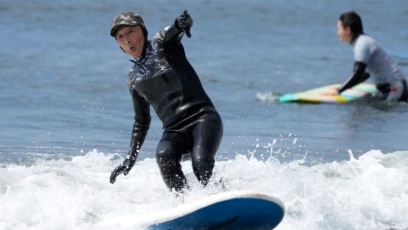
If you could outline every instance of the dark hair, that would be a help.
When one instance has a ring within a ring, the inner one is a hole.
[[[361,18],[355,11],[349,11],[351,12],[346,12],[340,15],[339,19],[344,29],[345,28],[350,27],[350,29],[352,33],[352,38],[351,42],[354,42],[357,37],[361,34],[364,34],[363,30],[363,26]]]

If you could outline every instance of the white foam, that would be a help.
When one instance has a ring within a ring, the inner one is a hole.
[[[375,229],[392,228],[401,229],[408,228],[408,221],[406,217],[408,210],[408,160],[407,151],[383,154],[379,151],[372,150],[357,158],[352,157],[347,161],[340,162],[320,163],[310,166],[304,165],[302,160],[287,162],[280,162],[274,157],[261,161],[251,156],[237,155],[234,159],[216,162],[214,181],[206,189],[202,189],[196,181],[189,161],[183,162],[183,168],[193,189],[185,194],[184,202],[188,203],[218,192],[248,190],[269,194],[282,200],[286,208],[285,217],[277,229],[353,229]],[[113,186],[109,181],[109,175],[112,169],[120,163],[121,159],[112,160],[114,155],[101,153],[95,150],[83,156],[78,156],[68,160],[58,160],[38,161],[33,166],[7,165],[0,169],[0,229],[132,229],[143,228],[142,223],[150,216],[176,207],[182,203],[168,192],[161,178],[155,159],[145,159],[138,162],[128,176],[121,175]],[[222,177],[224,186],[214,183]]]

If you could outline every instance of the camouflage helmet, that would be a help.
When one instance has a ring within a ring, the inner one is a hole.
[[[144,21],[140,15],[132,12],[125,12],[118,15],[113,19],[110,34],[113,37],[115,37],[117,31],[120,26],[141,26],[143,30],[145,37],[147,37],[147,31],[145,27]]]

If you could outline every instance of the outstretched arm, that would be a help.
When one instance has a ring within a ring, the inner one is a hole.
[[[370,76],[366,71],[365,73],[366,68],[366,64],[361,62],[355,62],[354,68],[354,72],[353,73],[347,80],[339,89],[338,92],[339,94],[346,90],[347,89],[352,87],[368,79]]]

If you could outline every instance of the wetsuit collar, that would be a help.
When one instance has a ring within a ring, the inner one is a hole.
[[[144,57],[145,56],[140,56],[142,57],[131,59],[128,61],[135,63],[133,64],[141,63]]]

